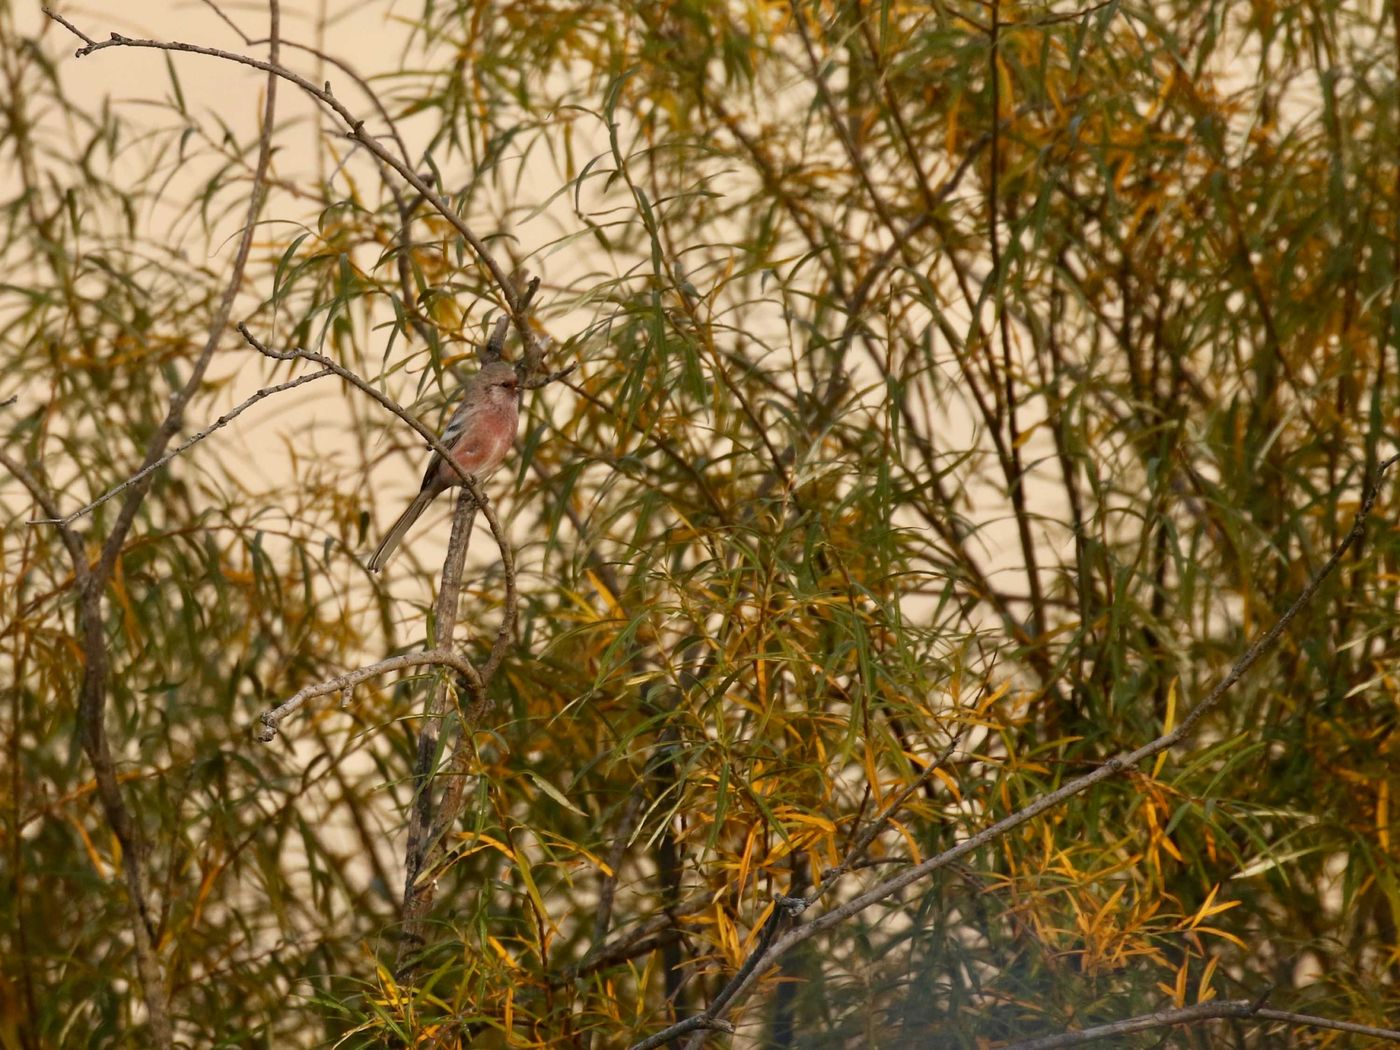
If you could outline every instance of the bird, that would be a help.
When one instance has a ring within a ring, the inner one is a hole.
[[[441,436],[441,442],[460,466],[477,480],[485,479],[503,463],[515,440],[518,420],[519,381],[514,365],[498,360],[486,364],[465,382],[462,398]],[[368,568],[375,573],[381,570],[411,527],[436,497],[449,488],[462,483],[462,477],[435,451],[428,463],[419,492],[390,529],[368,562]]]

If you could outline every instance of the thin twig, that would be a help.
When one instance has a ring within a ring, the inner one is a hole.
[[[201,0],[202,4],[227,25],[234,33],[238,35],[245,46],[252,46],[253,42],[248,34],[241,29],[222,9],[219,5],[210,0]],[[283,44],[287,46],[290,42],[283,40]],[[268,42],[264,39],[263,43]]]
[[[47,518],[30,520],[27,524],[68,526],[139,482],[218,430],[227,425],[249,408],[260,401],[275,394],[300,386],[333,373],[328,368],[283,383],[260,389],[206,428],[198,432],[154,462],[147,465],[135,474],[86,505],[61,518],[51,516]]]
[[[1315,1027],[1349,1032],[1400,1043],[1400,1031],[1338,1021],[1316,1016],[1262,1008],[1256,1000],[1233,1000],[1212,1002],[1154,1012],[1080,1030],[1014,1043],[1003,1050],[1055,1050],[1156,1029],[1225,1018],[1280,1022],[1299,1027]]]
[[[270,741],[277,735],[280,723],[286,717],[296,711],[309,700],[334,693],[352,691],[359,683],[405,668],[424,666],[450,667],[471,679],[477,678],[476,668],[467,660],[444,646],[395,656],[304,687],[284,702],[259,715],[256,739],[265,743]]]
[[[59,14],[46,7],[42,9],[45,15],[58,23],[85,42],[88,47],[96,47],[99,43],[80,30],[75,25]]]
[[[1388,1040],[1394,1042],[1400,1042],[1400,1030],[1369,1026],[1311,1015],[1266,1008],[1259,1008],[1254,1013],[1254,1017],[1300,1026],[1313,1027],[1359,1034]]]
[[[462,482],[480,502],[483,498],[475,478],[458,463],[448,448],[441,441],[438,434],[405,408],[362,377],[325,355],[298,347],[287,351],[275,350],[259,340],[243,322],[236,324],[236,329],[251,346],[260,353],[273,359],[284,361],[305,360],[321,366],[365,393],[416,431],[425,441],[428,448],[437,453],[458,475]]]

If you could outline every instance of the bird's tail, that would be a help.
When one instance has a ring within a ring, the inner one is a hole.
[[[368,562],[368,568],[372,571],[377,572],[382,569],[407,532],[418,519],[438,493],[429,488],[424,488],[414,499],[396,521]]]

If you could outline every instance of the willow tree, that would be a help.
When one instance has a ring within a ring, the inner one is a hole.
[[[0,230],[3,739],[0,1039],[6,1046],[345,1045],[1063,1045],[1180,1025],[1201,1044],[1371,1046],[1398,1005],[1400,889],[1392,828],[1397,573],[1389,460],[1396,418],[1400,228],[1400,15],[1365,4],[1099,3],[771,4],[362,4],[343,14],[204,6],[197,40],[158,18],[140,36],[66,7],[41,19],[0,0],[0,151],[8,163]],[[525,379],[521,434],[507,468],[431,514],[386,573],[368,573],[364,558],[413,489],[463,375],[502,355]],[[116,87],[133,69],[166,77],[159,100],[70,86],[74,50]],[[357,69],[333,47],[347,26],[397,42]],[[192,103],[195,83],[233,105]]]

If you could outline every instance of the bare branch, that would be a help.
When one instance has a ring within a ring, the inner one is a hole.
[[[201,0],[204,6],[228,26],[234,33],[238,35],[245,46],[252,46],[253,42],[249,35],[240,28],[222,8],[211,0]],[[283,40],[284,46],[289,45],[289,41]],[[265,39],[262,43],[268,43]]]
[[[1315,1027],[1349,1032],[1400,1043],[1400,1030],[1385,1029],[1338,1021],[1316,1016],[1261,1008],[1259,1002],[1247,1000],[1234,1000],[1203,1003],[1192,1006],[1159,1011],[1081,1030],[1019,1042],[1007,1046],[1003,1050],[1059,1050],[1135,1033],[1211,1020],[1230,1018],[1259,1021],[1276,1021],[1299,1027]]]
[[[351,691],[360,683],[385,674],[411,667],[426,666],[449,667],[474,680],[478,674],[470,661],[446,648],[435,648],[395,656],[304,687],[287,700],[259,716],[259,727],[255,735],[260,742],[270,742],[278,733],[280,722],[312,699],[334,693]]]
[[[425,440],[427,447],[436,452],[457,472],[464,485],[481,501],[482,497],[474,478],[455,459],[448,448],[441,442],[437,433],[396,401],[385,394],[371,383],[327,356],[314,351],[298,348],[287,351],[279,351],[271,348],[255,337],[245,323],[241,322],[235,327],[248,343],[261,354],[276,360],[286,361],[305,360],[320,365],[365,393],[412,428]]]
[[[425,921],[435,895],[434,880],[420,880],[419,875],[430,867],[429,858],[435,851],[431,833],[434,829],[432,797],[434,767],[438,757],[438,741],[442,720],[450,705],[449,683],[445,680],[438,683],[428,699],[421,729],[414,773],[415,796],[411,807],[405,861],[405,881],[403,901],[403,921],[397,953],[397,963],[401,976],[410,962],[412,953],[422,945]],[[441,649],[450,647],[458,616],[461,581],[476,505],[469,490],[462,490],[457,501],[435,609],[434,642]],[[480,696],[484,689],[483,678],[474,671],[469,680],[475,693]]]
[[[155,925],[147,898],[145,862],[148,846],[146,837],[123,796],[105,723],[110,667],[104,606],[105,591],[155,475],[149,470],[130,485],[95,566],[88,571],[84,557],[70,547],[75,576],[83,579],[78,610],[83,656],[83,672],[78,701],[79,740],[92,766],[103,815],[118,844],[127,895],[137,973],[147,1011],[151,1042],[161,1050],[173,1046],[174,1038],[168,1007],[170,991],[162,971]],[[268,76],[257,159],[247,213],[227,283],[209,325],[207,337],[184,384],[172,394],[166,416],[148,444],[142,470],[159,461],[182,426],[186,407],[201,387],[205,373],[226,330],[233,303],[241,287],[259,213],[266,195],[276,103],[276,77]],[[276,65],[280,32],[279,0],[270,0],[270,63]],[[88,42],[86,49],[101,46],[50,12],[50,16]]]
[[[333,373],[328,368],[283,383],[260,389],[213,423],[168,452],[101,496],[75,511],[61,518],[52,516],[56,512],[45,509],[51,516],[47,518],[31,520],[29,525],[54,525],[66,527],[139,482],[218,430],[227,425],[253,405],[273,395],[305,384]]]
[[[57,22],[76,36],[83,40],[88,47],[96,47],[99,43],[80,30],[72,23],[62,16],[48,8],[44,6],[43,13],[49,18]]]
[[[1255,1017],[1265,1020],[1271,1020],[1302,1027],[1313,1027],[1359,1034],[1400,1043],[1400,1030],[1375,1027],[1310,1015],[1266,1008],[1260,1008],[1253,1013]]]
[[[684,1034],[699,1032],[702,1041],[705,1033],[710,1031],[735,1032],[732,1023],[719,1019],[707,1017],[703,1014],[693,1016],[667,1029],[633,1045],[629,1050],[652,1050]]]

